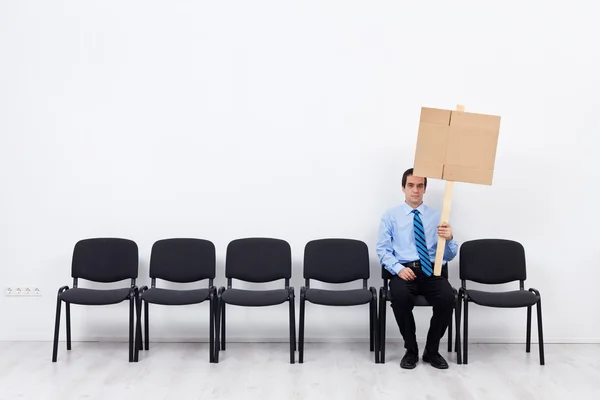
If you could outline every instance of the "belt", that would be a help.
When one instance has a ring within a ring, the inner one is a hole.
[[[420,269],[421,268],[421,264],[420,260],[417,260],[413,261],[405,263],[400,263],[404,266],[407,267]],[[446,263],[444,263],[443,262],[442,267],[446,266]],[[432,262],[432,266],[433,265],[436,263]]]

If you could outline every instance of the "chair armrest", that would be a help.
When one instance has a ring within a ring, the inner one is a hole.
[[[528,291],[532,292],[538,296],[539,297],[541,297],[540,293],[537,289],[533,288],[529,288]]]
[[[220,297],[221,297],[221,296],[226,289],[225,287],[221,287],[218,289],[217,296]]]
[[[386,301],[387,299],[387,292],[382,285],[379,290],[379,296],[381,300]]]
[[[370,292],[372,293],[373,299],[377,300],[377,289],[376,291],[375,287],[371,286],[369,289]]]
[[[59,288],[57,295],[60,297],[61,294],[66,291],[69,290],[69,286],[61,286],[63,287]]]
[[[288,289],[288,299],[294,299],[295,296],[294,291],[294,287],[290,286]]]
[[[139,295],[139,288],[135,285],[131,287],[129,291],[129,297],[138,297]]]
[[[303,298],[305,297],[307,288],[305,286],[301,286],[300,291],[300,297]]]

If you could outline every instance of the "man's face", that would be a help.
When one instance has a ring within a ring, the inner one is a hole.
[[[423,177],[408,176],[406,182],[403,192],[405,193],[405,201],[410,205],[415,208],[419,206],[423,201],[423,196],[426,191]]]

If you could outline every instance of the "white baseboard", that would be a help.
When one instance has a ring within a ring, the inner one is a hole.
[[[600,344],[600,337],[570,337],[566,338],[550,337],[544,339],[545,344]],[[525,340],[513,338],[475,337],[469,337],[469,344],[525,344]],[[231,337],[227,336],[227,343],[287,343],[289,339],[280,337],[276,338],[263,338]],[[208,343],[208,337],[193,338],[187,337],[151,337],[151,342],[158,343]],[[368,343],[368,338],[316,338],[305,338],[305,343]],[[73,342],[128,342],[128,337],[88,337],[86,338],[78,338]],[[51,342],[51,340],[39,338],[24,339],[22,338],[8,338],[4,339],[0,339],[1,342]],[[402,339],[398,337],[387,337],[385,343],[403,343]],[[538,344],[537,339],[532,334],[532,344]],[[418,342],[424,342],[426,337],[417,337]],[[441,341],[441,343],[447,343],[447,335]],[[64,342],[64,338],[61,338],[61,342]]]

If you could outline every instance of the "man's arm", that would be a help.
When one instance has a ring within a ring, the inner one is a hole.
[[[392,241],[393,234],[390,223],[386,215],[381,220],[380,225],[377,245],[376,249],[379,257],[379,261],[382,266],[392,274],[397,275],[404,267],[394,255]]]
[[[456,256],[458,252],[458,247],[459,249],[458,243],[453,239],[446,241],[445,249],[444,254],[444,259],[447,261],[452,261]]]

